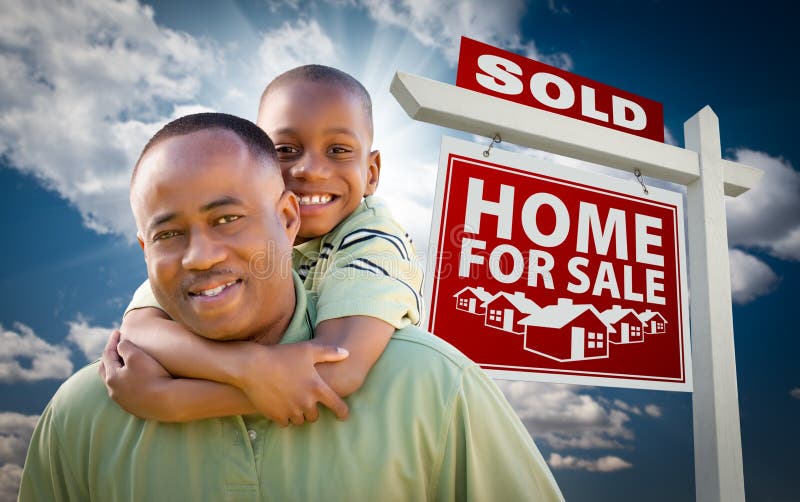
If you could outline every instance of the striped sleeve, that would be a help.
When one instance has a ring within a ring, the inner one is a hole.
[[[318,323],[328,319],[359,315],[378,318],[399,329],[411,324],[420,325],[424,314],[422,295],[422,268],[407,236],[399,229],[384,225],[379,228],[358,228],[344,235],[334,247],[328,257],[330,263],[319,283]]]

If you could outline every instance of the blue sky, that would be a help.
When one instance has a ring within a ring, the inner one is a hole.
[[[384,167],[380,191],[422,250],[427,241],[440,136],[455,132],[410,120],[388,92],[389,82],[398,69],[453,84],[459,36],[467,36],[556,65],[592,79],[662,102],[668,141],[683,146],[682,123],[707,104],[719,115],[724,157],[764,169],[765,177],[755,190],[727,203],[734,300],[734,323],[746,493],[749,500],[792,500],[799,491],[796,423],[800,422],[800,368],[795,361],[800,347],[791,310],[800,277],[800,150],[789,123],[800,107],[789,71],[800,41],[788,10],[779,2],[604,1],[382,2],[375,0],[154,2],[83,0],[69,6],[56,2],[5,1],[0,6],[0,175],[0,226],[4,235],[0,279],[0,500],[14,498],[27,442],[39,413],[63,379],[95,356],[145,272],[127,203],[127,181],[132,164],[148,137],[165,121],[190,111],[212,109],[254,118],[260,90],[278,72],[299,64],[319,62],[339,67],[359,78],[371,91],[375,104],[376,146],[381,149]],[[691,394],[515,382],[501,384],[546,457],[568,500],[693,500],[694,494]]]

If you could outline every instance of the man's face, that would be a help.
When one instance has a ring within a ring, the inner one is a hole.
[[[156,145],[143,157],[131,191],[131,202],[139,231],[139,240],[145,255],[151,287],[160,304],[171,317],[199,335],[216,340],[244,339],[269,333],[272,326],[291,317],[294,307],[294,291],[291,273],[291,247],[299,224],[296,198],[289,192],[285,192],[276,169],[251,155],[244,143],[231,130],[209,129],[167,139]]]
[[[350,91],[334,84],[302,81],[297,81],[284,84],[270,91],[261,104],[258,123],[268,134],[276,146],[286,187],[298,195],[300,207],[301,225],[298,239],[299,243],[326,234],[357,208],[364,195],[373,195],[378,184],[380,165],[379,151],[371,151],[371,127],[361,101]]]

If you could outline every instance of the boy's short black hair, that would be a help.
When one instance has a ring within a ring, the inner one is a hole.
[[[264,131],[255,124],[245,119],[233,115],[222,113],[213,113],[207,112],[187,115],[174,120],[162,127],[147,143],[141,153],[134,167],[131,179],[131,186],[135,178],[141,161],[147,152],[161,142],[170,138],[209,129],[221,129],[230,131],[236,134],[245,144],[253,157],[265,160],[270,166],[278,166],[277,152],[272,141]]]
[[[310,64],[297,67],[287,71],[274,78],[267,86],[262,94],[260,103],[264,102],[265,97],[274,89],[284,84],[299,80],[312,82],[333,84],[341,87],[352,93],[360,100],[368,121],[370,136],[371,138],[373,133],[372,104],[370,95],[366,88],[356,79],[344,71],[328,66],[316,64]]]

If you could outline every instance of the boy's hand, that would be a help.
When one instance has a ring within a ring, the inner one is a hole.
[[[315,422],[319,415],[317,403],[321,403],[333,411],[339,420],[347,419],[349,411],[347,405],[325,382],[317,372],[315,365],[322,362],[336,362],[345,359],[349,354],[346,350],[338,347],[307,342],[266,346],[254,346],[246,368],[243,368],[241,380],[237,384],[258,411],[282,426],[290,424],[300,425],[306,422]]]
[[[154,359],[131,342],[126,340],[120,341],[120,332],[116,329],[111,335],[104,349],[98,371],[108,390],[109,396],[128,412],[140,418],[172,421],[170,413],[162,399],[162,392],[173,379],[169,373]]]

